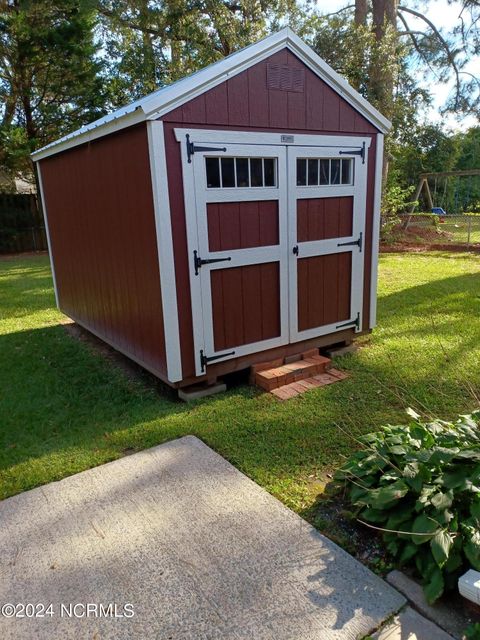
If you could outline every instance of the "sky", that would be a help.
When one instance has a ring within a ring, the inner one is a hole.
[[[423,74],[418,73],[419,85],[428,87],[433,99],[432,105],[425,115],[425,119],[430,122],[443,122],[444,126],[455,130],[464,130],[479,123],[473,116],[463,117],[459,120],[452,114],[447,116],[441,116],[440,110],[453,90],[454,84],[453,77],[448,84],[441,84],[435,76],[430,73],[424,78]],[[414,8],[418,7],[435,25],[445,35],[457,21],[461,8],[461,2],[454,2],[450,4],[445,0],[431,0],[413,4],[405,2],[405,5]],[[318,0],[316,4],[317,10],[321,13],[329,13],[353,3],[353,0]],[[410,28],[424,31],[426,26],[424,22],[414,16],[409,15],[407,18]],[[480,57],[471,58],[465,67],[466,71],[479,73],[480,65]]]

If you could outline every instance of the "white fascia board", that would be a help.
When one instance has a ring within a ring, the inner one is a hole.
[[[260,61],[287,47],[316,74],[379,130],[385,134],[391,129],[391,123],[383,116],[295,34],[287,27],[213,64],[208,67],[173,84],[162,88],[144,98],[122,108],[113,113],[58,140],[32,154],[32,159],[35,161],[95,139],[147,119],[154,120],[241,72]]]
[[[354,89],[307,45],[288,28],[287,28],[249,47],[238,52],[231,57],[226,58],[198,73],[182,81],[182,85],[175,85],[165,88],[162,94],[162,103],[158,104],[159,96],[153,95],[145,100],[143,104],[148,119],[157,119],[169,112],[246,69],[286,47],[290,50],[319,77],[378,129],[383,133],[387,133],[391,127],[391,123]]]
[[[288,40],[287,33],[288,29],[284,29],[227,57],[192,75],[187,77],[179,82],[165,88],[159,101],[160,96],[152,95],[146,98],[143,105],[148,119],[156,119],[227,80],[245,70],[254,64],[272,55],[286,46]]]
[[[392,125],[390,121],[386,118],[364,98],[341,76],[321,58],[293,32],[289,29],[288,40],[288,47],[320,77],[360,113],[383,133],[388,133]]]
[[[129,112],[109,120],[106,120],[91,128],[89,125],[42,148],[31,154],[32,161],[37,162],[47,157],[61,152],[74,147],[91,141],[136,124],[145,120],[145,113],[141,107],[137,107],[134,112]]]

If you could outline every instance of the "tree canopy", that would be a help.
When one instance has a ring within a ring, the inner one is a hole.
[[[480,79],[468,69],[469,57],[480,54],[480,0],[464,0],[458,4],[458,19],[446,32],[435,25],[435,11],[426,12],[436,4],[409,0],[356,0],[332,14],[322,15],[321,3],[300,3],[295,0],[49,0],[0,0],[0,167],[12,174],[31,172],[29,155],[32,150],[92,120],[106,112],[180,78],[288,24],[359,91],[393,121],[394,127],[387,146],[392,178],[404,184],[412,180],[413,174],[425,161],[422,150],[427,141],[451,139],[441,127],[426,126],[421,115],[431,99],[429,84],[454,80],[454,89],[443,108],[460,116],[470,114],[478,118],[480,113]],[[457,162],[445,147],[454,148],[457,142],[445,143],[438,161],[446,165]]]

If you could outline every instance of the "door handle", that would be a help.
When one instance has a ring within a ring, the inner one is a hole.
[[[292,250],[293,254],[297,256],[298,258],[299,253],[299,249],[298,245],[295,245]]]

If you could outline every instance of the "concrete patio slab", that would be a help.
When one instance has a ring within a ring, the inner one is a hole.
[[[189,436],[93,469],[0,502],[0,604],[41,603],[50,608],[44,617],[0,617],[0,638],[20,640],[92,639],[179,640],[312,640],[357,639],[367,634],[404,604],[404,597],[323,536],[196,438]]]

